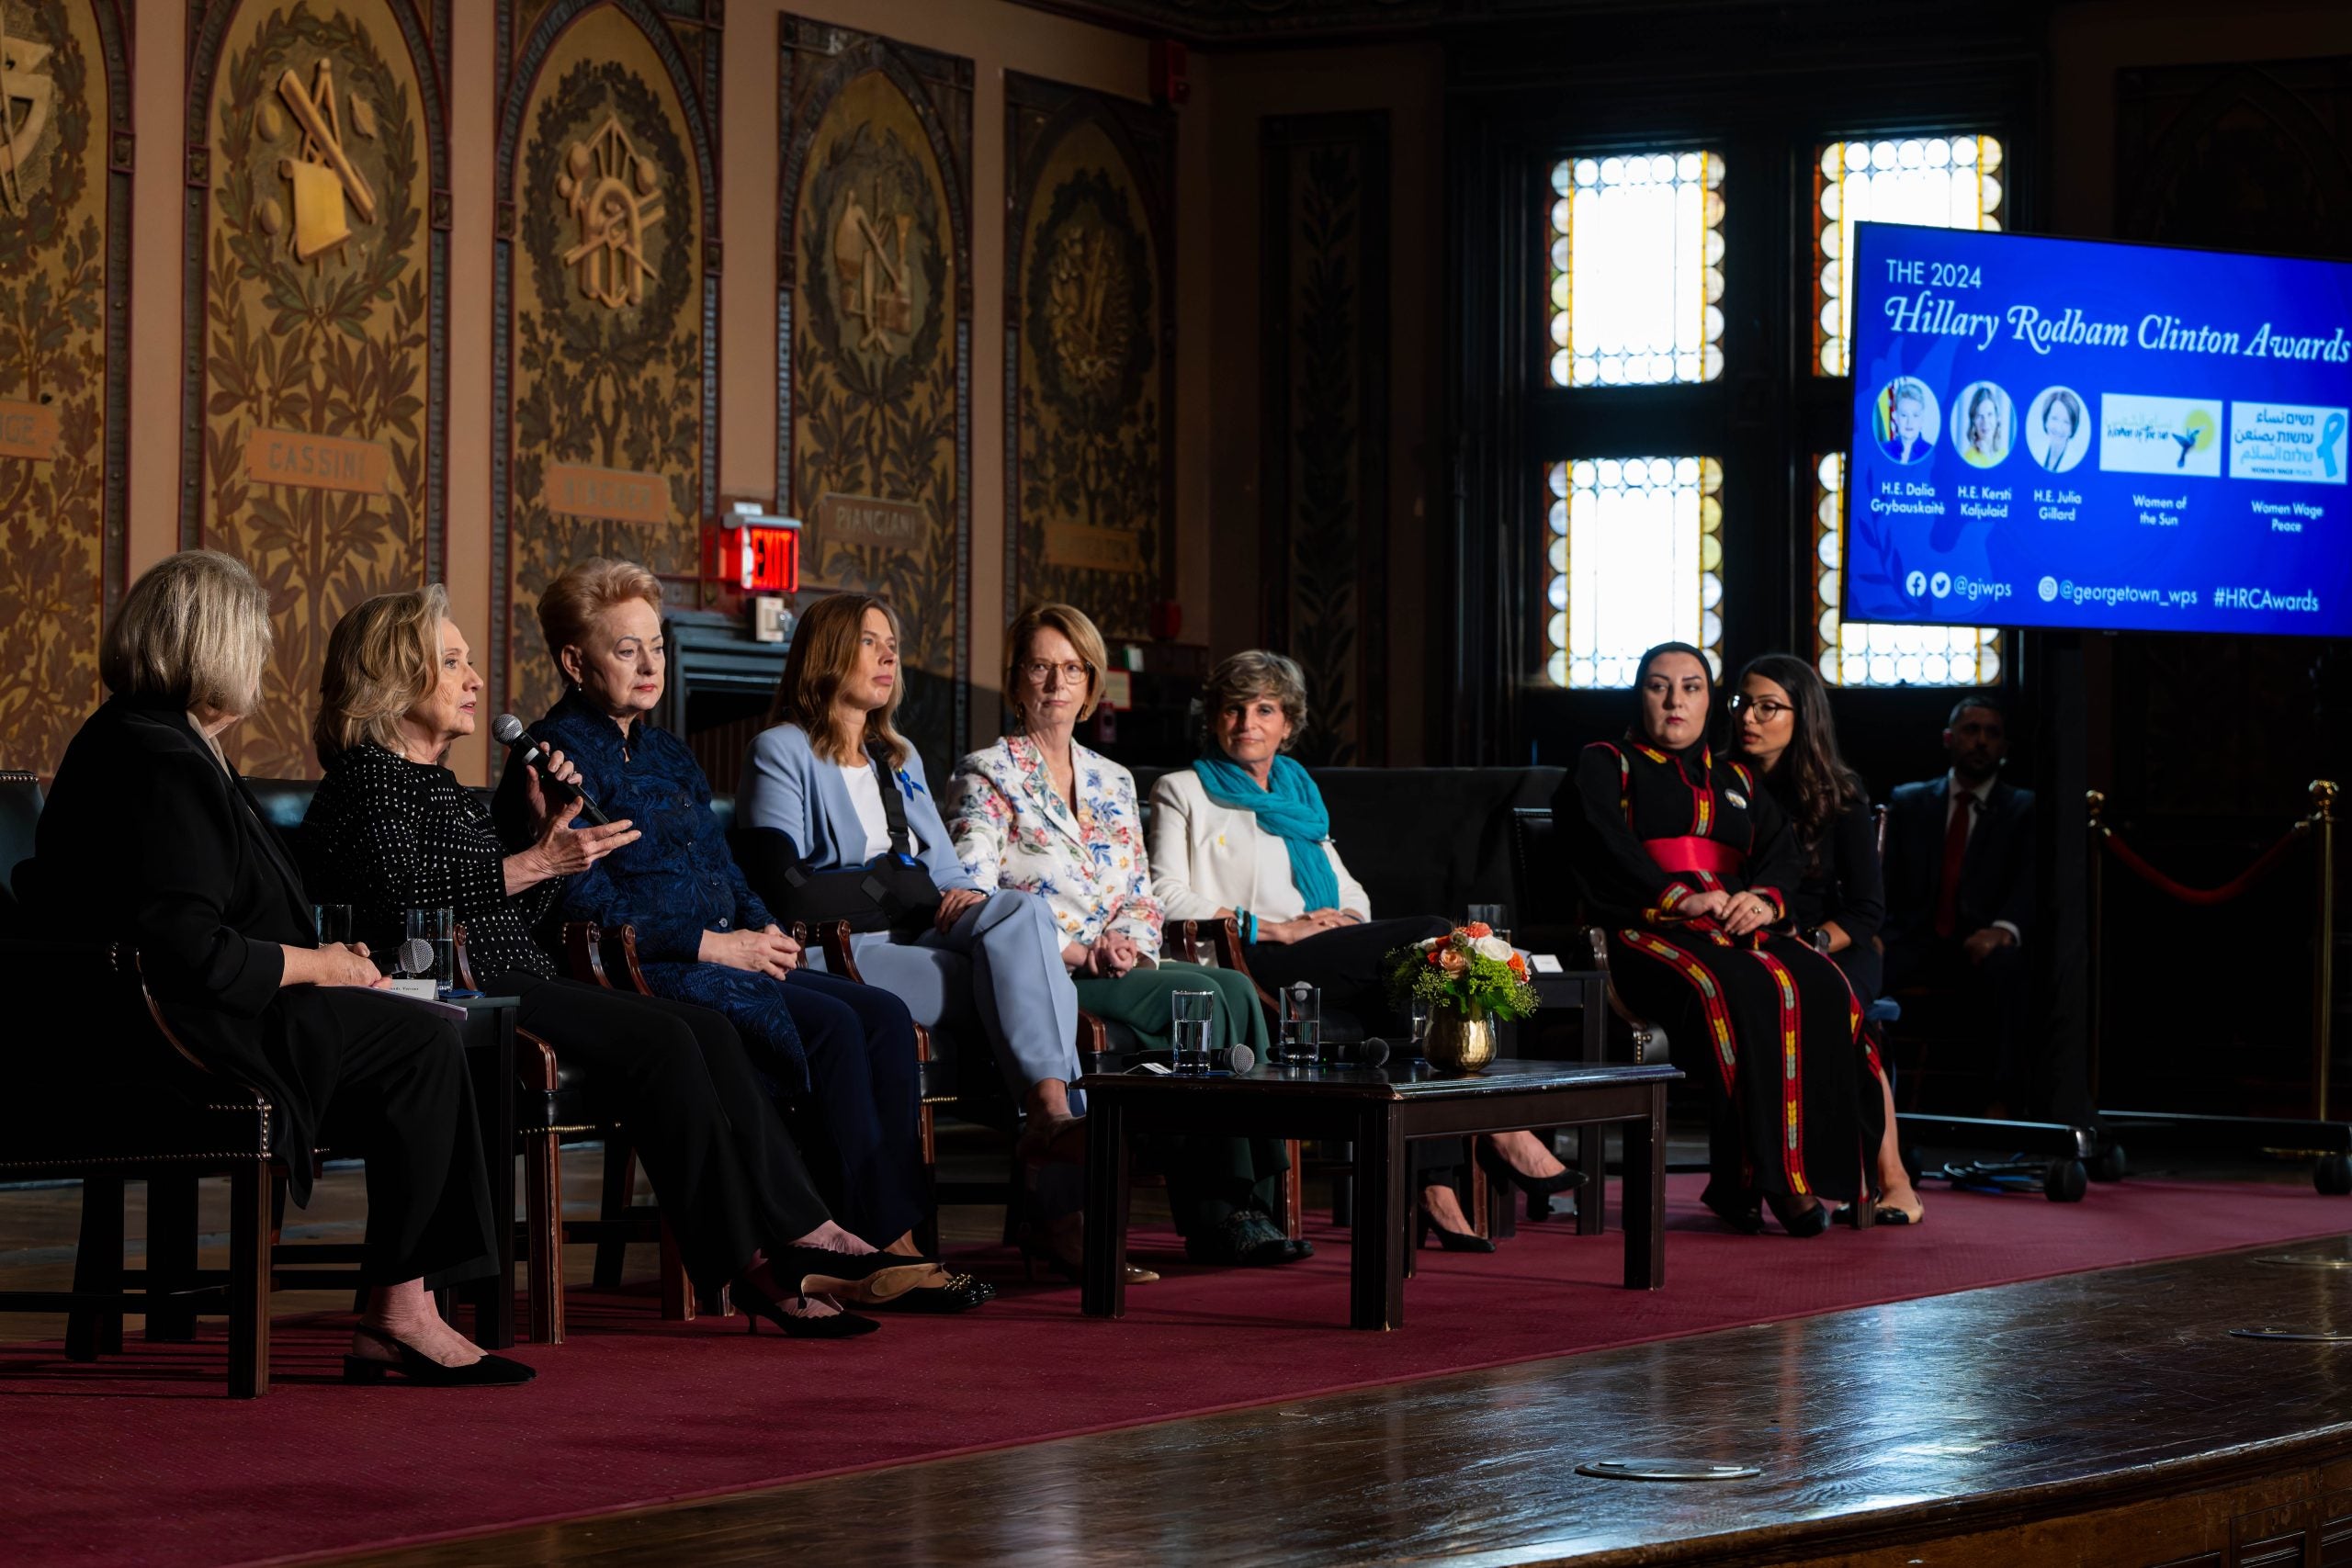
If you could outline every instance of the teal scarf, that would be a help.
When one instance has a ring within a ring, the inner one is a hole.
[[[1329,814],[1317,786],[1305,768],[1284,755],[1274,758],[1268,787],[1261,788],[1245,768],[1221,756],[1198,758],[1193,765],[1212,802],[1227,808],[1253,812],[1261,829],[1283,840],[1289,854],[1293,882],[1308,910],[1338,908],[1340,895],[1337,876],[1323,843],[1330,835]]]

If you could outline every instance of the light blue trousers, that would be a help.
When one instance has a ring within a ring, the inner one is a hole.
[[[1062,936],[1046,903],[1033,894],[1004,889],[967,912],[944,933],[933,930],[911,941],[885,932],[863,933],[853,938],[853,952],[865,982],[899,997],[918,1024],[967,1032],[975,1021],[985,1034],[1016,1100],[1038,1080],[1058,1079],[1074,1086],[1080,1075],[1075,1039],[1079,1006],[1076,990],[1062,960]],[[1072,1111],[1083,1113],[1082,1099],[1073,1086],[1070,1097]]]

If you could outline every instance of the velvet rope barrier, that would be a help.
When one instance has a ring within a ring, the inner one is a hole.
[[[2114,857],[2150,886],[2180,902],[2196,906],[2215,906],[2239,898],[2269,872],[2294,844],[2308,834],[2310,824],[2299,820],[2245,871],[2226,883],[2212,888],[2193,888],[2166,875],[2136,852],[2112,829],[2099,824],[2096,829]]]

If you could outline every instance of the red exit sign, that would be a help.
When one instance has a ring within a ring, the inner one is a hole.
[[[737,513],[723,515],[714,533],[715,557],[707,575],[747,592],[786,594],[796,592],[799,586],[799,525],[797,520],[768,515]]]

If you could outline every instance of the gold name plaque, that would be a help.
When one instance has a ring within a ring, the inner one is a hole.
[[[1070,524],[1048,524],[1045,528],[1046,559],[1050,566],[1130,574],[1145,571],[1140,536],[1133,531]]]
[[[246,477],[254,482],[380,496],[387,491],[391,464],[390,450],[379,443],[262,427],[248,438],[243,457]]]
[[[550,512],[621,522],[657,525],[667,522],[671,514],[671,494],[667,479],[658,474],[554,462],[546,470],[542,501]]]
[[[12,400],[0,400],[0,457],[15,457],[48,461],[55,458],[62,434],[58,413],[47,405]]]
[[[829,492],[820,497],[813,521],[823,540],[831,544],[897,549],[918,548],[924,542],[929,527],[929,513],[921,505],[884,499]]]

